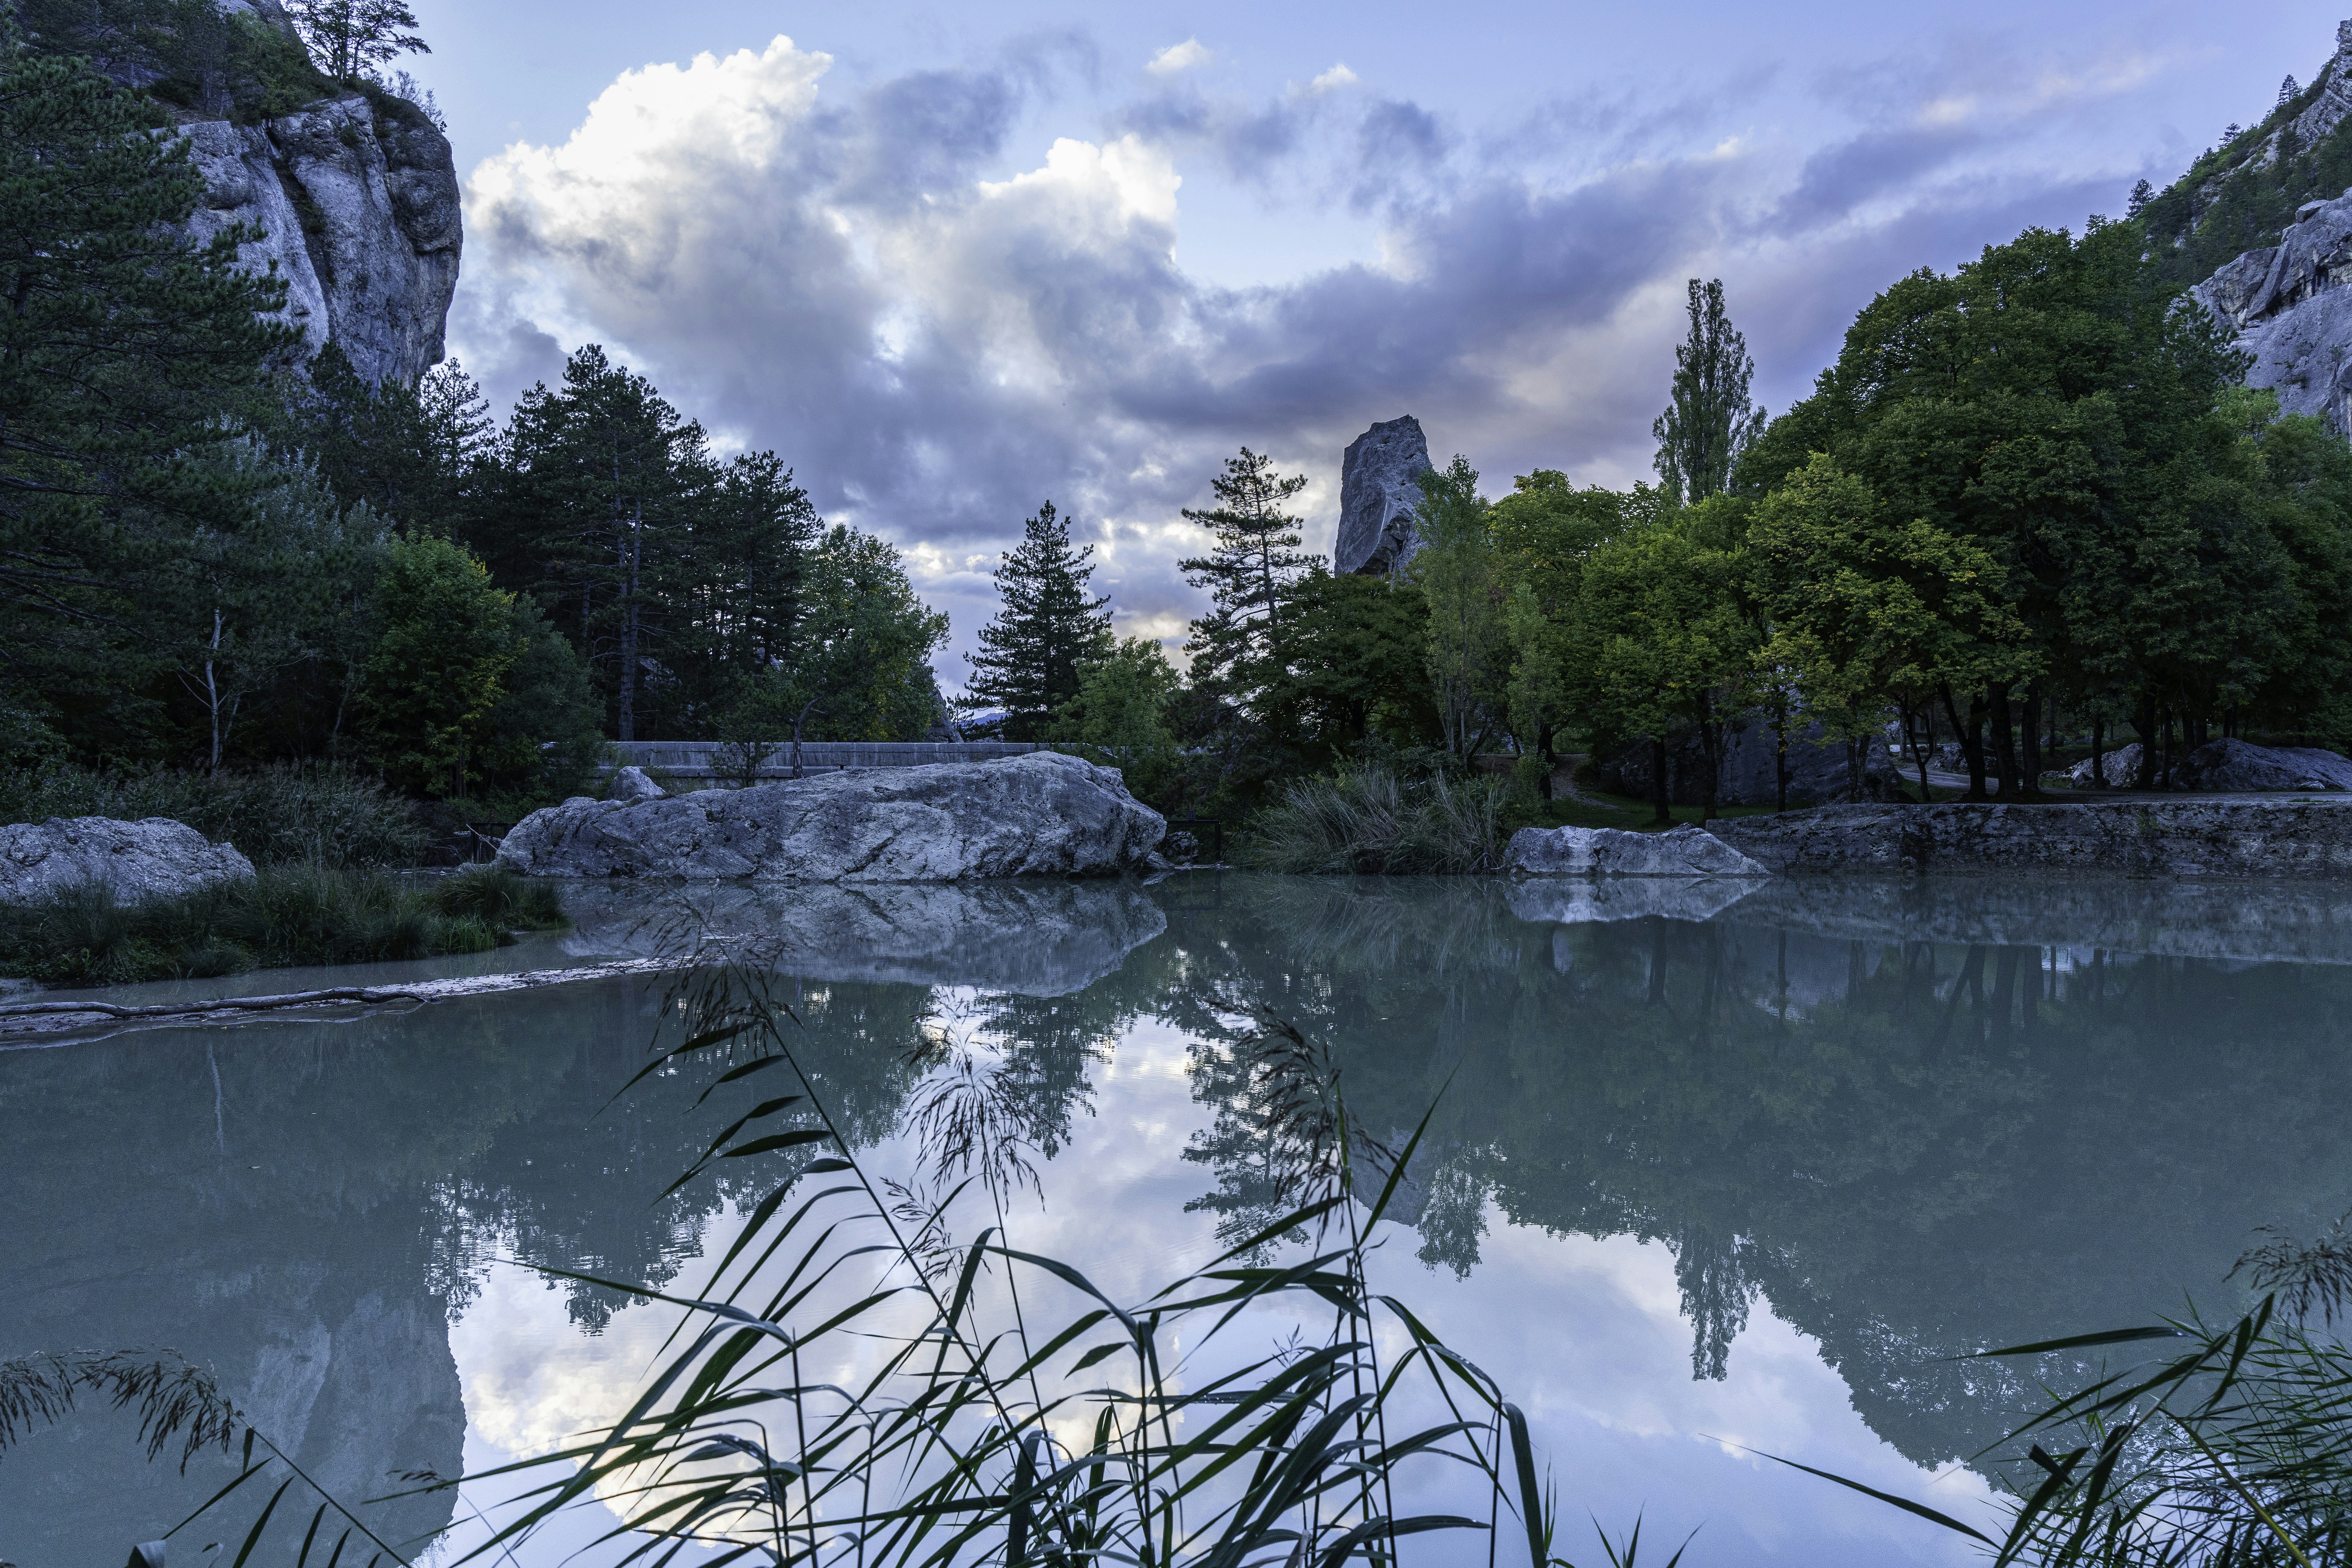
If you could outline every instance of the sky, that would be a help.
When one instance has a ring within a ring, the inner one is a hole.
[[[499,409],[589,342],[646,374],[723,450],[777,450],[825,516],[895,541],[919,589],[953,625],[938,674],[951,690],[995,602],[989,571],[1048,498],[1090,543],[1120,632],[1179,642],[1204,602],[1176,565],[1208,538],[1181,517],[1244,445],[1310,479],[1299,500],[1308,547],[1329,549],[1344,445],[1375,420],[1416,415],[1438,462],[1465,454],[1491,496],[1538,467],[1612,487],[1647,478],[1690,277],[1720,278],[1757,364],[1756,397],[1775,413],[1806,393],[1859,307],[1909,270],[1948,268],[2024,229],[2119,214],[2136,178],[2164,185],[2230,124],[2262,119],[2287,73],[2307,82],[2334,48],[2336,7],[1984,1],[1965,5],[1322,4],[798,3],[413,0],[433,53],[405,62],[446,114],[466,196],[466,247],[448,345]]]

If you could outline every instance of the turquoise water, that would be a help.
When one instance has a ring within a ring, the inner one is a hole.
[[[1276,1198],[1229,1047],[1257,1011],[1329,1045],[1356,1118],[1394,1138],[1437,1107],[1381,1265],[1384,1282],[1515,1390],[1551,1460],[1566,1515],[1693,1542],[1687,1563],[1951,1563],[1969,1556],[1934,1528],[1757,1458],[1774,1452],[1981,1519],[1991,1462],[1967,1465],[2074,1368],[1953,1362],[1968,1351],[2241,1304],[2227,1272],[2258,1225],[2309,1231],[2352,1206],[2352,899],[2309,888],[1782,882],[1743,896],[1638,884],[1370,883],[1195,875],[1156,884],[770,893],[582,889],[582,930],[513,966],[658,948],[686,923],[787,942],[811,1068],[876,1164],[915,1171],[924,1153],[904,1125],[927,1029],[983,1040],[1039,1161],[1038,1192],[1013,1217],[1022,1243],[1079,1262],[1117,1294],[1155,1289]],[[624,1405],[674,1321],[607,1289],[533,1275],[530,1263],[687,1289],[770,1173],[740,1170],[658,1196],[729,1114],[689,1076],[655,1078],[608,1107],[658,1032],[659,983],[604,980],[444,1001],[394,1016],[147,1030],[0,1052],[0,1226],[9,1258],[0,1352],[170,1346],[210,1368],[247,1413],[339,1496],[360,1499],[544,1449]],[[217,1456],[148,1463],[122,1416],[83,1410],[0,1455],[0,1558],[30,1568],[112,1568],[232,1474]],[[383,1535],[452,1558],[493,1491],[379,1504]],[[528,1553],[554,1563],[598,1521],[584,1519]],[[235,1543],[228,1521],[179,1540]]]

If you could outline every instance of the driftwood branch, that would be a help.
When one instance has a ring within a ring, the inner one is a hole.
[[[93,1014],[118,1019],[128,1019],[193,1016],[219,1012],[243,1012],[335,1003],[377,1005],[398,1001],[423,1002],[426,998],[414,992],[352,987],[336,987],[273,995],[217,998],[183,1003],[127,1006],[91,1000],[0,1005],[0,1017]]]

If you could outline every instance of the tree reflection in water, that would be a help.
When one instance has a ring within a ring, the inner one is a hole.
[[[1144,1018],[1182,1032],[1205,1124],[1187,1151],[1207,1178],[1201,1206],[1244,1224],[1278,1193],[1298,1122],[1268,1113],[1266,1060],[1244,1037],[1277,1018],[1339,1076],[1349,1116],[1369,1139],[1397,1143],[1433,1101],[1439,1109],[1401,1202],[1432,1268],[1473,1270],[1490,1217],[1563,1234],[1641,1237],[1673,1248],[1697,1376],[1723,1376],[1758,1302],[1817,1340],[1873,1429],[1924,1464],[1990,1444],[2079,1367],[1948,1361],[1954,1353],[2140,1321],[2182,1300],[2234,1310],[2228,1268],[2263,1223],[2307,1234],[2352,1205],[2352,1045],[2344,912],[2330,898],[2168,889],[1930,892],[1811,885],[1737,899],[1709,920],[1547,921],[1541,889],[1459,879],[1223,879],[1116,890],[1109,927],[1072,894],[990,902],[1053,921],[1055,994],[1010,994],[894,953],[897,979],[803,983],[807,1060],[861,1143],[901,1131],[944,1008],[984,1049],[992,1114],[1048,1160],[1094,1107],[1102,1057]],[[684,1081],[656,1078],[606,1110],[656,1035],[657,986],[607,981],[335,1025],[169,1030],[0,1056],[0,1220],[13,1264],[0,1353],[173,1345],[205,1365],[297,1457],[347,1496],[375,1496],[391,1470],[459,1471],[466,1418],[446,1332],[492,1254],[659,1285],[679,1274],[722,1202],[770,1181],[766,1169],[717,1171],[656,1198],[748,1099],[692,1110]],[[167,1525],[219,1479],[147,1465],[127,1434],[82,1416],[0,1460],[0,1549],[22,1562],[114,1568],[121,1549],[82,1521]],[[610,1295],[563,1284],[571,1321],[593,1333],[619,1308]],[[446,1494],[396,1505],[394,1529],[412,1538],[447,1521]],[[2046,946],[2095,930],[2121,952]],[[962,949],[985,953],[977,925],[944,921]]]

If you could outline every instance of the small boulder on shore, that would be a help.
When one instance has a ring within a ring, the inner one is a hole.
[[[1752,878],[1770,875],[1769,869],[1703,828],[1687,825],[1662,833],[1565,826],[1549,829],[1523,828],[1514,834],[1507,847],[1505,864],[1514,872],[1547,877],[1612,876],[1695,878]]]
[[[76,887],[96,883],[111,887],[117,900],[127,903],[179,896],[223,880],[250,880],[256,874],[251,862],[230,844],[213,845],[197,829],[163,816],[134,821],[100,817],[77,817],[0,826],[0,903],[28,904]]]
[[[575,800],[532,813],[505,836],[499,862],[526,875],[587,878],[621,876],[714,880],[837,882],[926,882],[995,877],[1113,875],[1136,868],[1164,835],[1164,819],[1129,795],[1118,773],[1069,755],[1040,752],[1008,760],[865,770],[631,802]]]

